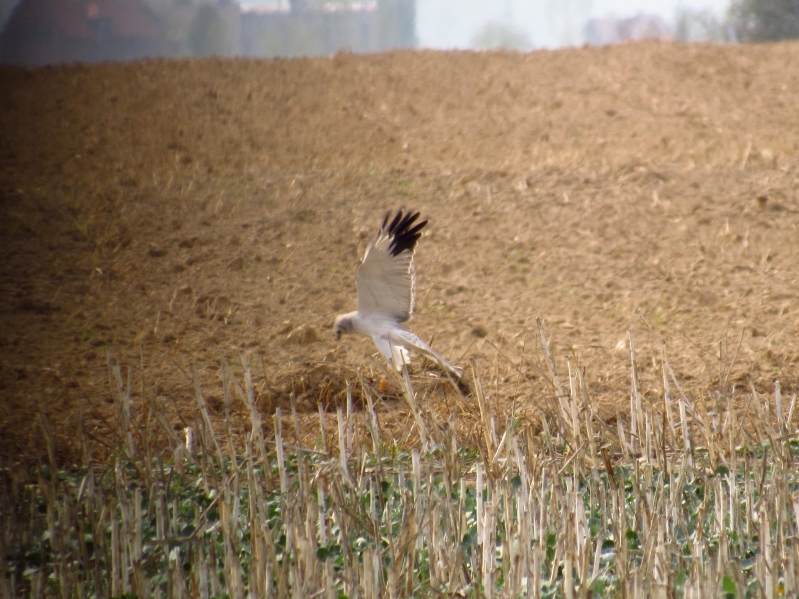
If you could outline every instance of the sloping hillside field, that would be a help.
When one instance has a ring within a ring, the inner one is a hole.
[[[420,210],[430,221],[417,253],[418,295],[411,328],[472,375],[469,359],[491,388],[486,392],[504,420],[514,410],[532,421],[554,402],[535,318],[545,321],[556,366],[567,379],[567,358],[585,365],[587,390],[608,420],[629,412],[630,360],[628,331],[632,331],[644,399],[662,405],[662,355],[686,393],[695,400],[722,387],[772,392],[775,379],[791,394],[797,385],[799,169],[799,69],[794,60],[799,46],[690,46],[652,43],[525,54],[408,52],[366,56],[343,54],[312,60],[152,62],[0,71],[1,130],[0,363],[0,445],[7,456],[29,453],[36,414],[44,411],[52,421],[60,456],[69,455],[76,426],[84,426],[98,442],[115,430],[108,356],[119,361],[135,402],[164,401],[177,427],[196,407],[189,365],[193,363],[216,416],[225,414],[219,385],[220,357],[241,369],[240,354],[250,355],[258,403],[267,418],[295,392],[300,413],[343,404],[346,381],[379,380],[384,365],[370,341],[350,337],[336,344],[331,329],[335,314],[355,308],[354,266],[386,210],[401,206]],[[406,402],[390,401],[395,379],[389,379],[384,432],[413,444]],[[423,400],[444,418],[454,411],[446,388],[438,388]],[[414,376],[436,369],[418,361]]]

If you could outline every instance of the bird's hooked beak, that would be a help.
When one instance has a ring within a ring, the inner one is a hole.
[[[334,335],[337,341],[341,340],[342,335],[353,332],[352,317],[356,314],[354,313],[337,316],[334,326]]]

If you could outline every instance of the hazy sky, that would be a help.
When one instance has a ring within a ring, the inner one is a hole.
[[[583,43],[584,24],[589,18],[606,16],[629,17],[639,13],[656,14],[671,24],[679,8],[698,10],[708,9],[721,17],[729,6],[729,0],[416,0],[417,12],[417,36],[421,46],[432,48],[469,48],[474,37],[488,22],[495,21],[512,24],[514,28],[526,33],[533,47],[553,47]]]
[[[717,13],[725,11],[729,5],[729,0],[698,0],[690,1],[684,0],[680,1],[676,0],[592,0],[592,16],[600,16],[608,13],[633,14],[640,12],[655,13],[665,17],[671,18],[675,11],[680,7],[696,9],[708,8]]]
[[[656,14],[671,24],[679,8],[695,10],[708,9],[720,16],[727,10],[730,0],[416,0],[417,14],[417,37],[421,47],[445,49],[472,47],[475,36],[490,22],[509,24],[516,30],[526,35],[533,48],[582,44],[586,21],[590,18],[607,16],[628,17],[639,13]],[[0,0],[0,24],[1,26],[18,0]],[[251,6],[268,4],[273,5],[281,0],[239,0],[242,4]],[[283,0],[283,5],[288,6],[288,0]]]

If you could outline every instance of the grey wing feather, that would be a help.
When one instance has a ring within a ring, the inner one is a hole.
[[[358,311],[363,314],[380,313],[389,315],[398,322],[403,322],[409,319],[413,309],[415,289],[415,272],[413,262],[413,253],[421,230],[427,221],[414,225],[419,213],[404,215],[401,209],[390,223],[388,214],[375,238],[371,241],[360,264],[356,270],[356,282],[358,293]]]

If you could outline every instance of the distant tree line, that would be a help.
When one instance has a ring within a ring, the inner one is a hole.
[[[416,46],[415,21],[415,0],[285,0],[273,3],[270,10],[243,10],[237,0],[0,0],[0,18],[5,14],[10,18],[0,34],[0,63],[37,65],[70,62],[88,62],[130,60],[156,56],[176,57],[185,56],[208,57],[252,56],[256,57],[329,55],[343,49],[354,52],[372,52]]]
[[[309,56],[330,54],[342,48],[357,52],[373,52],[390,49],[416,46],[415,23],[415,0],[375,0],[367,10],[362,9],[370,2],[350,0],[286,0],[282,5],[289,10],[274,12],[241,12],[239,5],[233,0],[147,0],[166,28],[168,55],[215,56]]]
[[[765,42],[799,38],[799,0],[734,0],[731,11],[737,40],[747,42]]]
[[[751,43],[768,42],[799,38],[799,0],[733,0],[726,17],[720,18],[711,11],[682,8],[678,11],[674,26],[674,39],[681,41],[747,42]]]

